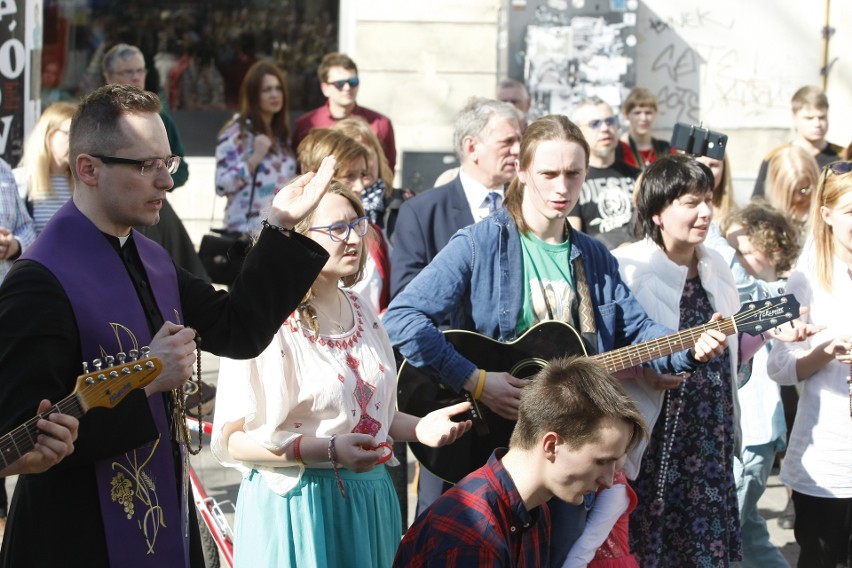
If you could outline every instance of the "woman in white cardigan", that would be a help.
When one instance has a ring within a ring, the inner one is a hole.
[[[736,366],[738,362],[738,341],[730,337],[727,351],[688,377],[651,377],[624,381],[654,431],[643,456],[641,450],[632,453],[625,469],[640,500],[631,517],[631,546],[641,566],[726,566],[741,559],[739,520],[732,462],[737,438]],[[712,218],[713,175],[706,166],[683,154],[663,158],[648,167],[637,185],[638,227],[645,239],[612,251],[619,261],[621,276],[649,315],[658,322],[674,329],[687,329],[707,322],[717,312],[728,318],[740,306],[737,291],[730,269],[718,253],[703,246]]]

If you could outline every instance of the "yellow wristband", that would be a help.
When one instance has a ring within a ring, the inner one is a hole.
[[[479,369],[479,378],[473,395],[475,400],[479,400],[484,389],[486,372],[484,369]]]

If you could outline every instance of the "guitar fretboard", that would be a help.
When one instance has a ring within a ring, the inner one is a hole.
[[[710,329],[717,329],[727,336],[736,333],[734,318],[728,318],[709,322],[703,325],[685,330],[642,343],[635,346],[629,346],[594,356],[593,359],[605,367],[610,374],[680,351],[693,347],[702,333]]]
[[[63,399],[43,413],[32,418],[25,423],[0,438],[0,457],[4,468],[9,466],[25,454],[34,449],[37,439],[41,432],[36,425],[40,419],[46,418],[55,413],[67,414],[79,419],[85,412],[76,393],[72,394]]]

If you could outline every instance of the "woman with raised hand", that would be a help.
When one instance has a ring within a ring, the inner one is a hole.
[[[288,317],[265,352],[252,361],[221,360],[219,394],[214,422],[213,451],[222,464],[239,469],[244,475],[239,494],[235,522],[235,566],[390,567],[403,531],[396,491],[383,464],[392,458],[392,441],[416,441],[435,447],[453,442],[471,427],[471,421],[453,422],[450,418],[469,409],[468,402],[438,410],[420,418],[396,411],[396,366],[390,342],[378,319],[356,292],[340,289],[338,284],[350,285],[361,277],[366,259],[365,237],[369,225],[359,198],[335,180],[310,217],[297,224],[295,231],[311,238],[328,251],[330,257],[299,308]]]

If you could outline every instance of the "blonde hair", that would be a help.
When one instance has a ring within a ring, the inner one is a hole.
[[[733,195],[733,187],[730,169],[730,164],[727,155],[724,155],[722,160],[722,179],[719,183],[713,190],[712,200],[714,209],[714,221],[720,223],[736,210],[736,204]]]
[[[836,207],[842,197],[852,190],[852,174],[834,174],[827,166],[823,171],[816,190],[813,195],[810,216],[810,224],[816,264],[816,274],[819,284],[830,294],[833,290],[833,273],[835,248],[833,230],[832,226],[826,223],[822,217],[821,207],[832,208]]]
[[[390,167],[383,149],[378,138],[364,118],[360,116],[353,115],[336,122],[331,126],[332,130],[338,131],[353,139],[368,149],[372,149],[376,156],[379,163],[378,166],[379,177],[384,183],[386,190],[386,196],[390,197],[393,192],[393,184],[394,172]]]
[[[28,194],[31,199],[36,200],[48,198],[55,193],[50,173],[50,166],[52,158],[49,141],[51,136],[60,129],[62,123],[72,118],[78,105],[66,102],[56,102],[46,108],[36,123],[26,141],[22,158],[19,165],[25,169],[28,180]],[[70,134],[69,137],[69,163],[64,173],[68,180],[69,186],[73,188],[72,171],[70,163]]]
[[[820,179],[819,167],[815,159],[805,150],[799,146],[791,145],[778,151],[772,158],[769,163],[765,193],[767,199],[772,206],[793,215],[793,198],[798,191],[804,188],[810,188],[812,193]]]
[[[335,178],[342,171],[347,171],[358,159],[363,159],[366,167],[369,159],[369,152],[361,143],[341,132],[329,129],[314,129],[300,142],[297,152],[297,161],[302,172],[317,171],[323,159],[327,156],[332,156],[336,157]]]

